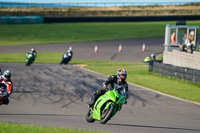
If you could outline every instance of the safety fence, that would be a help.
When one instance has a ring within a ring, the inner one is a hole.
[[[181,15],[177,16],[132,16],[110,17],[40,17],[34,16],[26,17],[22,16],[12,17],[0,17],[0,24],[22,24],[27,23],[25,24],[38,23],[65,23],[70,22],[68,23],[75,22],[131,22],[154,21],[167,21],[186,20],[200,20],[200,15]]]
[[[200,15],[178,15],[176,16],[123,16],[103,17],[104,16],[94,17],[95,16],[91,17],[92,16],[88,17],[44,17],[44,23],[58,23],[75,22],[138,22],[149,21],[147,22],[154,21],[168,21],[185,20],[200,20]]]
[[[152,66],[149,67],[152,67],[153,72],[161,74],[165,76],[175,77],[181,79],[189,81],[196,82],[200,83],[200,70],[188,68],[186,67],[180,67],[169,64],[165,64],[160,62],[153,62]]]
[[[58,16],[67,17],[72,16],[74,17],[79,16],[83,17],[84,16],[154,16],[167,15],[165,16],[174,15],[199,15],[200,13],[200,2],[196,1],[198,2],[193,3],[189,2],[188,3],[178,2],[144,2],[138,2],[126,3],[128,2],[120,3],[16,3],[0,2],[0,16],[54,16]]]

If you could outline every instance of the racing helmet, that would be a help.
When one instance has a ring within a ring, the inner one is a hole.
[[[7,71],[4,71],[3,75],[5,80],[9,80],[11,77],[11,72],[9,70],[5,70]]]
[[[156,58],[154,54],[151,54],[151,59],[153,60],[157,59]]]
[[[71,53],[73,51],[70,49],[66,52]]]
[[[31,48],[32,53],[33,52],[36,52],[34,48]]]
[[[126,70],[122,68],[123,69],[119,69],[117,72],[117,77],[119,81],[125,81],[127,77],[127,71]]]

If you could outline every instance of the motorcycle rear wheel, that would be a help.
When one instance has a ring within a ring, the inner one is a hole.
[[[107,112],[105,116],[103,118],[101,114],[101,118],[100,123],[103,124],[107,123],[108,120],[110,120],[114,112],[116,107],[115,106],[114,104],[111,104],[109,108],[106,112]],[[104,110],[103,108],[102,113]]]
[[[93,118],[93,113],[91,109],[90,108],[86,116],[86,120],[88,123],[92,123],[96,120],[94,119]]]

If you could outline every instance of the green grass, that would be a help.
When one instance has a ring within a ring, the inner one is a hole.
[[[126,39],[135,38],[160,37],[164,36],[165,32],[165,24],[175,24],[175,21],[171,21],[169,22],[121,22],[99,23],[63,23],[41,24],[0,24],[0,46],[7,45],[19,45],[40,44],[59,43],[80,42],[89,42],[93,41],[112,40]],[[187,25],[195,25],[200,26],[200,21],[187,21]]]
[[[120,68],[124,68],[128,71],[128,76],[127,81],[133,83],[161,92],[178,97],[184,99],[200,103],[200,96],[199,98],[200,92],[200,84],[190,82],[177,79],[178,78],[165,77],[158,74],[156,74],[148,72],[148,64],[140,63],[134,63],[114,62],[100,62],[93,61],[93,65],[91,62],[87,61],[88,66],[86,68],[94,71],[108,75],[111,75],[116,74],[116,70]]]
[[[93,131],[83,130],[77,130],[61,128],[47,127],[42,127],[34,125],[28,125],[20,124],[8,123],[0,122],[0,133],[104,133],[102,132]]]
[[[178,78],[165,77],[158,74],[156,74],[148,72],[148,64],[142,63],[125,62],[103,61],[81,60],[73,60],[69,63],[76,64],[86,64],[85,68],[101,73],[108,75],[112,75],[117,73],[115,72],[120,68],[125,68],[128,72],[128,76],[127,81],[158,91],[171,95],[184,99],[186,99],[192,101],[199,102],[200,104],[200,84],[190,82],[177,79]],[[36,59],[36,63],[55,63],[59,64],[61,60],[62,56],[62,53],[38,53],[38,57]],[[25,53],[20,53],[10,54],[1,53],[0,56],[0,62],[24,62],[25,64]],[[51,60],[48,58],[51,57]]]

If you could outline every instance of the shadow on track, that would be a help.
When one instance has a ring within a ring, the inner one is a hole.
[[[1,113],[0,116],[60,116],[64,117],[71,116],[83,116],[81,115],[65,115],[51,114],[9,114]]]
[[[191,131],[200,131],[200,129],[196,129],[182,128],[168,127],[154,126],[149,126],[141,125],[137,125],[123,124],[106,124],[109,125],[121,126],[128,127],[135,127],[148,128],[152,128],[157,129],[155,128],[160,129],[164,129],[177,130],[185,130],[188,131],[186,130]]]

